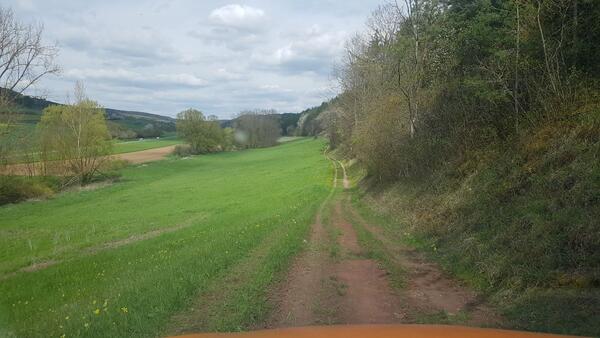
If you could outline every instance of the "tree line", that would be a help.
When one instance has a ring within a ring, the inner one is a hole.
[[[210,153],[237,149],[267,147],[275,145],[282,132],[279,119],[275,110],[261,110],[243,111],[232,121],[231,126],[223,128],[215,115],[206,117],[201,111],[191,108],[180,112],[177,116],[176,128],[179,136],[186,141],[186,145],[176,147],[176,153],[181,156]]]
[[[598,83],[600,68],[597,58],[600,52],[600,2],[591,0],[404,0],[384,3],[368,19],[366,31],[347,41],[343,61],[334,69],[342,92],[320,117],[317,131],[324,130],[333,148],[340,148],[363,162],[371,175],[381,181],[420,176],[429,172],[445,162],[486,146],[514,141],[521,135],[548,121],[574,119],[583,110],[598,102]]]

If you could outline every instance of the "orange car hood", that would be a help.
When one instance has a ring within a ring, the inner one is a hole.
[[[440,337],[449,338],[456,338],[485,337],[496,338],[521,337],[525,338],[546,337],[573,337],[548,334],[494,329],[487,329],[458,326],[434,325],[341,325],[337,326],[322,326],[276,329],[234,333],[213,333],[191,334],[180,336],[177,338],[273,338],[277,337],[294,338],[312,338],[316,337],[345,338],[400,338],[436,338]]]

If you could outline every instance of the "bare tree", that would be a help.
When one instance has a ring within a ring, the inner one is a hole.
[[[9,9],[0,8],[0,87],[21,93],[33,85],[45,75],[59,72],[59,68],[55,63],[55,59],[58,50],[56,46],[48,45],[44,45],[42,40],[43,26],[39,24],[23,24],[15,19],[14,13]]]
[[[33,85],[46,75],[56,73],[60,70],[55,61],[58,50],[56,46],[45,45],[42,40],[43,26],[38,24],[23,24],[16,19],[12,10],[0,7],[0,163],[6,162],[15,141],[13,130],[17,120],[17,116],[12,108],[15,93],[20,94]]]
[[[262,110],[259,109],[251,111],[244,111],[234,120],[235,138],[237,143],[248,148],[254,148],[272,146],[276,144],[281,134],[280,122],[278,117],[276,111],[271,109],[267,110]]]

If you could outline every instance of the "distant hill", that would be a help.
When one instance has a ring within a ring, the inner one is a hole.
[[[105,108],[109,127],[113,136],[122,138],[151,137],[159,136],[163,134],[175,131],[175,118],[142,112],[121,110],[109,108]],[[59,103],[40,98],[23,95],[12,91],[7,95],[11,96],[15,106],[11,108],[11,111],[20,114],[20,122],[26,124],[36,124],[39,122],[43,109],[51,105],[61,105]],[[0,89],[1,92],[7,89]]]

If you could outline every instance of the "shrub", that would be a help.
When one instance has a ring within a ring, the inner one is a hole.
[[[121,170],[129,165],[128,161],[121,159],[113,159],[103,164],[102,171],[100,177],[96,177],[93,181],[99,181],[110,180],[114,181],[118,180],[121,176]]]
[[[173,153],[174,154],[177,156],[181,157],[185,157],[193,155],[193,151],[191,146],[186,144],[182,145],[177,145],[174,150]]]
[[[11,203],[17,203],[28,199],[37,198],[45,198],[54,194],[58,189],[58,182],[55,178],[41,177],[34,177],[4,176],[0,176],[0,205]]]

